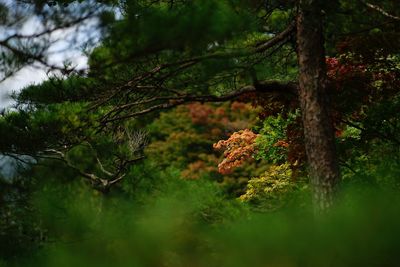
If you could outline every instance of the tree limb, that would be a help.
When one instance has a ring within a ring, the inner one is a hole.
[[[248,93],[270,93],[272,92],[285,93],[293,95],[297,95],[297,83],[292,82],[267,81],[257,82],[257,85],[251,85],[245,86],[238,90],[221,96],[211,95],[194,95],[172,96],[171,97],[167,96],[155,97],[141,101],[126,104],[115,108],[105,115],[101,123],[105,124],[143,115],[154,111],[172,108],[182,104],[193,102],[222,102],[234,99]],[[129,113],[121,116],[116,116],[121,112],[130,108],[141,105],[154,103],[154,102],[164,101],[164,103],[156,104],[136,112]]]
[[[389,13],[380,7],[376,5],[372,4],[362,0],[361,2],[369,8],[378,12],[386,17],[387,17],[394,20],[400,21],[400,17],[393,15]]]
[[[111,186],[121,181],[126,175],[125,171],[127,166],[132,164],[144,158],[144,156],[140,156],[133,159],[126,160],[121,163],[118,169],[114,174],[110,172],[105,170],[99,158],[96,155],[96,159],[100,167],[101,171],[107,175],[107,178],[103,178],[93,173],[89,173],[79,168],[72,163],[67,157],[65,153],[59,150],[53,149],[47,149],[43,151],[46,155],[48,153],[57,155],[55,156],[48,157],[39,155],[44,158],[56,160],[60,160],[70,168],[77,172],[79,175],[88,180],[95,189],[104,193],[108,192]]]
[[[294,21],[289,24],[287,28],[270,39],[265,42],[250,48],[242,49],[232,52],[216,52],[204,55],[184,59],[173,62],[164,63],[156,66],[150,70],[140,74],[124,84],[113,89],[111,94],[100,100],[95,102],[91,109],[93,109],[111,100],[124,90],[128,90],[132,88],[139,88],[139,86],[150,86],[148,85],[140,84],[160,73],[171,68],[178,68],[170,71],[173,73],[187,69],[203,61],[213,59],[224,59],[246,57],[256,54],[260,54],[277,45],[282,44],[290,38],[297,27]],[[169,104],[168,106],[159,106],[159,108],[169,108]]]

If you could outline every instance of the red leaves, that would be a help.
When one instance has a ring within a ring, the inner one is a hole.
[[[336,83],[340,83],[346,79],[348,79],[357,76],[362,76],[366,73],[366,69],[365,65],[352,62],[343,63],[341,62],[336,58],[328,57],[326,59],[327,71],[327,75],[330,79],[335,81]]]
[[[216,107],[212,105],[208,104],[197,103],[193,103],[186,105],[191,119],[193,124],[198,125],[214,125],[219,127],[224,126],[227,128],[232,128],[232,131],[242,128],[247,127],[248,121],[255,119],[256,113],[250,104],[234,101],[228,107],[227,105],[223,106]],[[246,126],[242,127],[237,127],[240,122],[245,122]]]
[[[209,115],[213,113],[213,109],[210,106],[199,103],[193,103],[187,105],[193,123],[196,124],[207,124]]]
[[[248,109],[248,105],[246,103],[240,102],[235,101],[235,103],[234,101],[231,105],[231,109],[234,110],[240,110],[238,111],[246,110]]]

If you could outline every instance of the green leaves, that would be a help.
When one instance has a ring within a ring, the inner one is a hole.
[[[294,122],[297,116],[299,116],[299,109],[294,113],[289,113],[285,119],[280,113],[276,116],[270,116],[265,119],[262,126],[259,131],[259,136],[256,140],[257,151],[258,151],[255,157],[257,159],[264,159],[270,162],[280,164],[286,161],[287,154],[287,146],[289,145],[286,140],[287,140],[286,129],[288,125]]]

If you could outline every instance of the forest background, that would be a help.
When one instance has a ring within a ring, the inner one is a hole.
[[[0,113],[0,153],[15,171],[2,174],[0,193],[0,266],[366,266],[396,266],[399,215],[400,73],[400,6],[396,0],[374,1],[353,0],[329,1],[304,0],[270,1],[207,0],[203,1],[115,1],[26,0],[0,3],[0,68],[3,82],[28,65],[47,70],[48,80],[27,86],[12,95],[15,104]],[[69,60],[59,64],[51,60],[52,45],[67,32],[88,58],[87,69]],[[33,17],[39,22],[36,33],[22,34],[19,27]]]

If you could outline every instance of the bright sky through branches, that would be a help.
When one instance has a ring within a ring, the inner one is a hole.
[[[57,30],[51,33],[50,38],[52,43],[47,52],[47,63],[52,66],[58,66],[62,67],[65,63],[77,70],[83,70],[87,68],[87,58],[83,51],[85,44],[90,43],[89,47],[95,45],[98,41],[100,36],[97,30],[93,30],[97,25],[97,19],[87,19],[84,23],[65,29]],[[0,110],[13,105],[14,103],[10,96],[11,93],[20,90],[24,87],[33,84],[38,84],[55,73],[42,65],[35,63],[25,67],[4,81],[0,83]],[[33,16],[28,18],[19,30],[18,33],[22,35],[30,35],[42,32],[44,29],[43,25],[37,17]],[[0,39],[4,39],[11,34],[6,27],[0,25]],[[8,6],[12,6],[12,1],[0,1]]]

